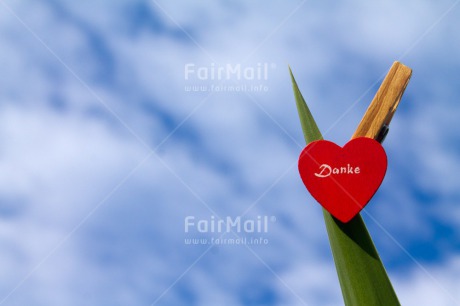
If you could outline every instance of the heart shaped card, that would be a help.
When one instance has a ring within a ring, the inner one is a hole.
[[[298,166],[301,178],[307,189],[318,202],[337,219],[343,222],[348,222],[364,208],[381,185],[387,169],[387,156],[380,143],[370,138],[362,137],[350,140],[343,148],[330,141],[322,140],[312,142],[304,148],[300,155]]]

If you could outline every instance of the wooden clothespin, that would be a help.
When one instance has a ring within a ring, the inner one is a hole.
[[[352,138],[363,137],[367,137],[375,139],[382,143],[387,133],[389,125],[394,114],[398,106],[404,92],[409,82],[412,72],[410,68],[396,61],[393,64],[372,101],[367,110]]]

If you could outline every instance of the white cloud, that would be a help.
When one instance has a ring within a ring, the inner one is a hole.
[[[406,305],[457,305],[460,301],[460,295],[457,289],[458,281],[460,277],[460,266],[458,257],[451,257],[442,264],[437,266],[427,265],[427,271],[416,269],[407,275],[396,277],[394,279],[394,284],[400,300],[401,304]]]
[[[337,275],[334,266],[327,262],[318,260],[313,264],[305,262],[301,264],[293,265],[289,271],[282,275],[286,283],[279,285],[283,294],[283,301],[280,305],[340,305],[344,303],[340,293],[340,287],[337,279]]]

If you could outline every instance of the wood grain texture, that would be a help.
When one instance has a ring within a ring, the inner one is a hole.
[[[384,124],[389,125],[394,113],[409,82],[412,72],[410,68],[398,62],[394,62],[367,110],[352,138],[363,137],[376,138],[380,130]]]

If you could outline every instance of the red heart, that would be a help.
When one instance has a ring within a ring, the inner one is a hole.
[[[373,196],[381,184],[385,175],[387,167],[387,156],[382,146],[376,141],[369,138],[362,137],[351,140],[342,148],[334,143],[326,140],[314,141],[304,148],[300,155],[298,164],[300,175],[306,187],[313,197],[328,211],[336,218],[343,222],[348,222],[364,208]]]

